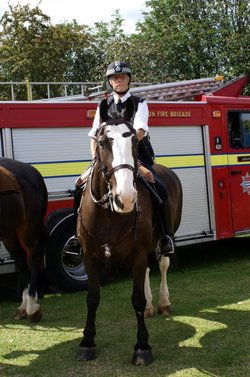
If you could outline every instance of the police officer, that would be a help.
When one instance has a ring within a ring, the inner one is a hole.
[[[113,61],[108,67],[106,72],[107,84],[112,90],[108,100],[109,112],[116,111],[121,112],[125,105],[128,98],[132,98],[134,103],[134,115],[132,119],[134,129],[135,129],[139,143],[138,144],[138,158],[144,166],[145,166],[153,173],[155,180],[155,186],[157,194],[161,198],[163,203],[159,206],[158,210],[162,231],[162,236],[158,243],[160,250],[163,255],[169,255],[174,252],[173,235],[172,229],[168,229],[167,222],[171,224],[170,217],[171,215],[169,209],[166,189],[154,171],[153,167],[154,161],[154,153],[148,135],[148,118],[149,116],[147,102],[142,98],[132,95],[129,90],[132,72],[128,64],[123,61]],[[92,157],[93,159],[95,155],[96,145],[96,133],[102,121],[98,106],[94,119],[92,128],[88,135],[91,137],[90,146]],[[76,182],[76,197],[79,196],[78,184]],[[76,208],[79,206],[76,202]],[[170,219],[169,222],[165,220]]]
[[[128,64],[122,61],[116,61],[111,63],[108,67],[106,72],[107,84],[112,90],[111,96],[109,98],[109,111],[121,111],[125,106],[126,101],[132,95],[129,91],[129,84],[130,86],[132,72]],[[148,129],[148,107],[146,103],[143,99],[138,97],[132,96],[135,106],[135,113],[134,115],[133,126],[136,131],[138,140],[142,140],[143,137],[147,135]],[[100,118],[99,108],[98,106],[96,113],[93,123],[93,126],[89,134],[91,138],[91,144],[90,142],[92,158],[94,157],[96,144],[95,141],[95,135],[97,130],[99,126],[102,121]]]

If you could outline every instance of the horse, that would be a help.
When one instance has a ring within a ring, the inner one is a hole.
[[[14,260],[18,271],[19,271],[22,297],[22,303],[18,308],[15,317],[16,320],[27,319],[33,322],[37,322],[41,320],[43,314],[37,301],[37,289],[39,269],[41,268],[46,245],[47,236],[44,222],[44,218],[47,207],[48,196],[47,189],[42,176],[32,165],[19,161],[1,157],[0,160],[0,239]]]
[[[152,348],[148,342],[149,334],[145,324],[144,312],[147,306],[151,306],[150,297],[151,293],[149,283],[148,257],[157,247],[160,232],[160,228],[157,221],[157,215],[152,202],[151,194],[142,179],[139,179],[137,155],[138,140],[131,121],[134,113],[133,101],[128,99],[125,109],[122,114],[116,113],[109,114],[107,100],[100,101],[100,114],[102,121],[96,136],[96,155],[92,162],[90,172],[78,211],[77,228],[77,235],[83,251],[83,259],[88,277],[88,290],[86,299],[87,307],[87,316],[82,338],[76,357],[78,361],[88,361],[96,358],[96,346],[95,341],[96,327],[95,322],[96,314],[100,299],[100,284],[102,269],[106,266],[113,266],[126,265],[132,275],[133,285],[131,300],[137,319],[137,338],[131,362],[135,365],[148,365],[153,361]],[[175,173],[166,167],[155,164],[154,168],[161,177],[168,189],[168,193],[174,224],[174,232],[178,229],[181,220],[182,202],[182,187],[179,179]],[[164,280],[161,295],[169,295]],[[169,258],[163,256],[164,261],[161,265],[167,266]],[[163,298],[163,305],[169,305],[168,298]],[[144,290],[147,286],[147,298]]]

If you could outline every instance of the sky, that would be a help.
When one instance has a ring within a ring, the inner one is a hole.
[[[142,11],[146,11],[145,0],[125,0],[121,1],[113,0],[0,0],[0,19],[5,11],[9,9],[8,3],[12,5],[17,5],[19,2],[22,6],[28,4],[32,7],[38,6],[43,12],[50,17],[53,24],[76,20],[78,24],[84,24],[92,27],[95,22],[101,22],[99,21],[109,22],[113,13],[118,9],[121,16],[124,20],[123,27],[126,33],[130,33],[135,31],[135,23],[143,19]]]

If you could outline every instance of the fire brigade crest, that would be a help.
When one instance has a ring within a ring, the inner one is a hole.
[[[243,189],[243,193],[245,193],[246,192],[249,196],[250,194],[250,174],[249,176],[248,171],[245,176],[242,176],[242,181],[241,185]]]

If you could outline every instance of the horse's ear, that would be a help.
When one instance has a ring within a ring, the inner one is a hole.
[[[109,108],[108,104],[107,99],[103,99],[100,104],[100,117],[103,122],[108,120],[108,108]]]
[[[129,97],[126,102],[126,108],[125,106],[124,116],[126,120],[130,120],[132,118],[134,114],[134,110],[135,108],[133,99],[130,97]]]

